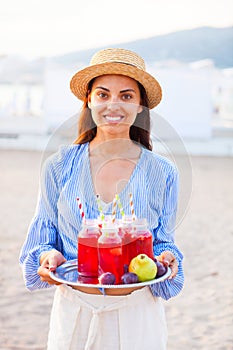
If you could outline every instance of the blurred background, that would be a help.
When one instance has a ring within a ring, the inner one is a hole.
[[[81,104],[71,93],[69,87],[70,79],[75,72],[88,64],[93,53],[99,49],[116,46],[134,50],[144,57],[148,71],[160,81],[163,89],[163,100],[156,110],[176,131],[185,142],[188,152],[192,153],[205,154],[213,152],[219,154],[229,154],[233,152],[230,139],[233,135],[233,35],[232,18],[233,2],[228,0],[218,1],[149,1],[130,3],[118,2],[111,5],[108,1],[101,2],[101,6],[93,0],[82,3],[70,0],[66,4],[52,0],[48,2],[23,0],[19,3],[11,0],[1,6],[0,38],[0,148],[43,149],[48,141],[49,135],[66,120],[78,112]]]
[[[72,142],[75,137],[77,118],[81,104],[70,91],[69,84],[72,75],[79,69],[87,65],[93,53],[99,49],[116,46],[134,50],[144,57],[148,71],[158,79],[163,89],[163,100],[152,112],[152,136],[156,152],[165,153],[175,161],[180,173],[180,193],[176,242],[184,255],[185,283],[184,289],[177,297],[165,302],[169,335],[168,350],[233,350],[232,328],[233,290],[232,276],[233,230],[232,212],[233,204],[233,20],[233,0],[171,0],[117,1],[37,0],[1,1],[0,19],[0,225],[0,309],[0,350],[45,350],[54,289],[37,291],[30,293],[26,290],[18,260],[19,254],[36,207],[41,164],[47,153],[55,149],[62,143]]]

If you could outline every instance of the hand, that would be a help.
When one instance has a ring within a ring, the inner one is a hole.
[[[173,253],[169,251],[164,251],[164,252],[160,254],[157,258],[163,265],[167,267],[168,266],[171,270],[171,274],[168,279],[171,279],[175,277],[178,272],[178,263]]]
[[[50,284],[53,284],[58,285],[62,283],[60,283],[55,281],[50,277],[49,272],[51,271],[55,271],[57,267],[66,261],[66,260],[62,254],[58,251],[54,249],[51,250],[51,251],[43,253],[40,258],[40,263],[41,265],[37,271],[37,272],[41,279],[41,281],[46,282]]]

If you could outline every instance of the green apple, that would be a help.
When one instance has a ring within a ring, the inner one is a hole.
[[[157,273],[157,266],[155,262],[149,257],[145,254],[139,254],[138,256],[134,257],[131,261],[129,265],[129,272],[135,273],[138,277],[139,282],[143,282],[151,280],[155,278]]]

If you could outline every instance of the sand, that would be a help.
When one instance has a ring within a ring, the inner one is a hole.
[[[233,350],[233,285],[232,272],[233,236],[233,158],[201,157],[191,157],[191,161],[193,173],[193,189],[189,208],[182,222],[177,229],[176,240],[185,257],[184,263],[186,279],[184,289],[177,297],[164,302],[166,310],[169,335],[168,350]],[[1,215],[0,228],[0,261],[1,265],[0,304],[1,309],[0,318],[0,350],[41,350],[45,349],[49,324],[49,317],[54,289],[32,292],[27,291],[24,285],[21,270],[18,263],[19,252],[25,237],[27,229],[35,209],[38,185],[41,156],[41,152],[17,151],[5,151],[0,151],[0,171],[1,175],[0,190],[0,211]]]

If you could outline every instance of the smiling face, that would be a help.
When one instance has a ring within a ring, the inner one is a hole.
[[[118,75],[106,75],[95,78],[91,91],[88,97],[88,106],[91,110],[93,119],[97,127],[97,136],[107,137],[105,136],[114,137],[120,137],[129,138],[129,131],[130,127],[134,122],[138,113],[142,111],[142,107],[140,105],[140,91],[136,81],[126,76]]]

